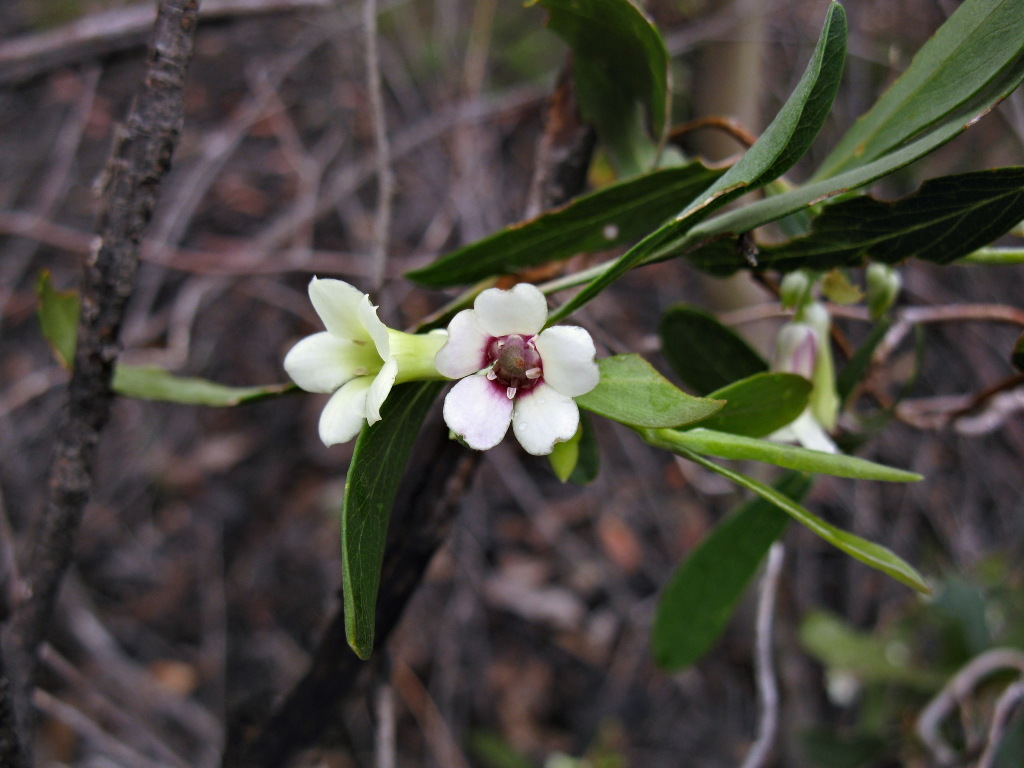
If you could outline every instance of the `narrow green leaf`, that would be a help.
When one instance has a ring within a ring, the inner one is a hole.
[[[579,455],[579,446],[582,435],[582,421],[573,437],[565,441],[556,443],[548,457],[550,465],[556,476],[563,483],[567,482],[577,466]]]
[[[549,324],[564,318],[588,302],[629,270],[642,263],[660,259],[672,254],[694,225],[713,211],[746,192],[769,183],[787,170],[806,152],[829,112],[841,77],[845,55],[846,22],[844,10],[836,3],[832,3],[815,50],[799,84],[771,124],[742,158],[670,223],[638,243],[549,318]]]
[[[921,475],[848,455],[828,453],[725,432],[719,432],[699,427],[688,431],[658,429],[647,433],[650,438],[656,440],[660,446],[674,451],[678,448],[706,455],[735,460],[755,460],[794,470],[849,478],[896,482],[914,482],[922,479]]]
[[[647,428],[685,425],[702,420],[722,408],[723,401],[694,397],[678,389],[638,355],[631,354],[603,358],[598,361],[601,374],[600,382],[594,390],[575,399],[579,407],[629,426]]]
[[[1024,56],[1000,78],[999,88],[988,94],[986,99],[965,104],[939,126],[912,142],[870,163],[855,167],[838,175],[813,182],[790,191],[711,218],[697,225],[684,237],[659,243],[663,248],[661,253],[648,252],[647,262],[652,262],[669,255],[687,254],[692,251],[699,255],[704,244],[728,237],[735,238],[756,228],[833,197],[867,185],[901,168],[933,151],[964,131],[1019,85],[1024,78]],[[736,248],[736,244],[718,242],[717,251],[719,255]],[[713,267],[705,258],[694,262],[702,268]]]
[[[789,242],[759,248],[758,265],[787,272],[800,268],[825,270],[841,266],[862,266],[867,259],[893,264],[912,257],[937,264],[948,264],[999,238],[1024,217],[1024,167],[1008,167],[926,180],[915,194],[892,202],[880,201],[866,195],[856,196],[829,206],[813,221],[810,232]],[[702,267],[712,264],[716,273],[744,269],[749,265],[736,248],[718,240],[714,245],[690,253],[687,258]]]
[[[646,440],[653,445],[671,450],[681,456],[710,470],[755,493],[784,511],[826,541],[860,561],[923,593],[929,593],[930,589],[921,575],[911,566],[886,548],[838,528],[822,520],[801,505],[774,489],[744,475],[717,464],[678,444],[660,442],[657,436],[666,430],[643,433]]]
[[[676,570],[661,594],[655,614],[651,636],[653,657],[658,665],[668,670],[675,671],[693,664],[706,654],[723,631],[739,600],[771,545],[783,532],[789,517],[774,505],[762,499],[755,499],[745,504],[718,525],[687,557]],[[787,473],[776,485],[779,492],[799,502],[813,483],[809,476],[799,473]]]
[[[1020,0],[965,0],[915,56],[911,64],[866,114],[862,115],[825,160],[815,175],[816,179],[828,177],[875,160],[947,118],[979,94],[998,86],[998,80],[1007,70],[1017,66],[1024,47],[1024,3]]]
[[[382,407],[381,420],[363,429],[356,442],[346,482],[341,518],[343,593],[346,633],[349,644],[360,658],[367,659],[373,648],[376,604],[390,511],[409,456],[414,446],[423,420],[446,382],[425,382],[399,385],[393,389]]]
[[[684,382],[700,393],[705,394],[768,369],[767,363],[747,343],[741,336],[705,311],[683,304],[669,308],[663,316],[659,328],[663,353],[675,372]]]
[[[550,12],[548,27],[565,40],[573,52],[573,72],[576,95],[583,119],[594,126],[620,174],[625,176],[646,170],[654,156],[654,142],[645,136],[645,123],[651,123],[655,137],[659,137],[667,121],[668,54],[658,30],[637,6],[627,0],[538,0]]]
[[[37,315],[43,335],[52,348],[57,359],[68,370],[73,366],[78,320],[80,312],[80,301],[77,291],[60,291],[53,288],[48,269],[40,273],[37,284],[37,294],[38,300]]]
[[[200,378],[178,376],[160,367],[120,365],[115,366],[112,387],[117,394],[138,399],[215,407],[230,407],[298,390],[296,386],[290,383],[243,387],[227,386]]]
[[[426,287],[439,288],[475,282],[491,276],[512,273],[527,267],[537,266],[578,254],[606,250],[634,241],[661,224],[708,186],[722,172],[707,168],[698,161],[685,166],[660,170],[609,186],[531,220],[515,224],[492,235],[446,255],[426,267],[407,273],[408,278]]]
[[[803,621],[800,628],[800,641],[804,648],[830,670],[852,673],[864,682],[900,683],[925,692],[936,691],[942,687],[946,679],[944,674],[902,663],[893,663],[887,641],[857,631],[836,616],[820,611],[809,614]]]
[[[721,410],[699,423],[702,428],[752,437],[762,437],[782,428],[798,417],[807,406],[811,391],[811,382],[797,374],[764,372],[742,379],[709,394],[708,398],[725,400],[726,404]]]

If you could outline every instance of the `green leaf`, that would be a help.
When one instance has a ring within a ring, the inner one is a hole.
[[[663,353],[675,372],[684,382],[702,394],[724,387],[736,381],[767,370],[768,365],[747,343],[741,336],[704,311],[688,305],[675,305],[663,315],[659,328]]]
[[[965,0],[915,56],[910,66],[842,139],[821,165],[814,178],[822,179],[870,162],[890,152],[923,131],[946,120],[966,103],[992,88],[999,88],[999,80],[1009,70],[1020,65],[1019,59],[1024,46],[1024,3],[1019,0]]]
[[[346,481],[341,518],[341,530],[344,612],[348,643],[360,658],[368,659],[373,647],[375,624],[375,610],[390,511],[409,456],[414,446],[423,421],[446,382],[405,383],[394,388],[382,407],[381,420],[363,429],[356,442]]]
[[[808,405],[812,384],[806,379],[796,374],[764,372],[742,379],[709,394],[708,398],[725,400],[726,404],[721,410],[699,423],[702,428],[752,437],[763,437],[787,425],[799,416]]]
[[[667,121],[668,55],[660,34],[648,18],[628,0],[539,0],[550,14],[548,26],[572,48],[575,91],[583,119],[595,127],[620,175],[631,175],[646,170],[654,156],[654,143],[644,135],[644,123],[650,122],[655,136],[659,137]]]
[[[772,504],[762,499],[755,499],[745,504],[732,515],[721,522],[688,556],[676,570],[660,596],[652,628],[652,652],[656,663],[663,668],[673,671],[692,665],[708,651],[723,631],[736,605],[771,545],[782,534],[789,519],[787,515]],[[787,473],[775,486],[780,492],[798,502],[813,483],[809,476],[798,473]]]
[[[914,194],[893,202],[880,201],[865,195],[850,198],[829,206],[814,220],[809,233],[788,242],[759,248],[758,265],[788,272],[800,268],[825,270],[840,266],[862,266],[866,259],[893,264],[912,257],[937,264],[948,264],[999,238],[1024,217],[1024,167],[1008,167],[989,171],[973,172],[927,180]],[[690,260],[702,267],[713,266],[716,273],[739,270],[748,266],[741,254],[720,240],[713,245],[687,254]]]
[[[730,252],[737,249],[736,241],[725,241],[726,237],[735,238],[756,228],[836,196],[864,186],[897,170],[933,151],[961,133],[1019,85],[1024,77],[1024,56],[1000,81],[1001,88],[979,103],[969,102],[940,126],[909,144],[870,163],[853,168],[836,176],[820,180],[787,192],[711,218],[694,227],[685,237],[664,245],[663,253],[655,253],[648,261],[655,261],[671,250],[667,245],[673,245],[676,253],[687,254],[698,267],[717,270],[720,261],[728,261]],[[713,256],[710,260],[704,246],[713,242]],[[734,265],[729,265],[727,271],[735,271]]]
[[[146,400],[217,407],[230,407],[298,390],[296,386],[290,383],[244,387],[227,386],[200,378],[177,376],[160,367],[120,365],[115,366],[112,389],[119,395]]]
[[[694,224],[716,209],[746,192],[769,183],[787,170],[806,152],[829,112],[841,77],[845,52],[846,23],[844,10],[836,3],[832,3],[816,48],[799,84],[771,124],[743,157],[669,224],[653,233],[631,249],[549,318],[549,325],[574,312],[632,268],[642,263],[663,258],[674,252]]]
[[[125,365],[118,363],[115,367],[111,389],[120,395],[139,399],[218,407],[233,406],[297,390],[294,384],[289,383],[244,387],[235,387],[223,385],[199,378],[178,376],[158,367]],[[80,311],[80,300],[77,291],[57,291],[52,287],[48,272],[43,271],[36,286],[39,299],[38,315],[43,335],[52,346],[60,362],[69,369],[73,364],[77,328]]]
[[[680,426],[700,421],[722,408],[722,401],[695,397],[682,392],[638,355],[630,354],[603,358],[598,361],[601,374],[600,382],[594,390],[575,399],[578,406],[604,417],[630,426],[642,428]]]
[[[809,614],[802,623],[800,629],[800,641],[804,648],[830,670],[852,673],[865,682],[900,683],[925,692],[937,691],[944,683],[945,677],[940,673],[893,661],[890,649],[892,643],[857,631],[837,617],[825,612],[820,611]]]
[[[426,287],[440,288],[475,282],[490,276],[512,273],[527,267],[537,266],[578,254],[605,250],[634,241],[661,224],[708,186],[721,172],[694,162],[682,167],[664,169],[609,186],[528,221],[515,224],[488,237],[446,255],[426,267],[407,273],[408,278]]]
[[[778,507],[826,541],[860,561],[923,593],[931,592],[928,585],[916,570],[888,549],[831,525],[788,497],[774,489],[746,476],[715,463],[677,443],[661,442],[658,437],[666,430],[644,432],[645,439],[654,446],[665,448],[716,473],[749,490]]]
[[[80,301],[77,291],[58,291],[52,286],[49,270],[42,270],[37,283],[37,294],[38,300],[37,315],[43,335],[53,350],[58,360],[68,370],[73,366],[78,320],[80,312]]]
[[[579,455],[579,446],[582,435],[582,421],[573,437],[568,440],[556,443],[548,457],[550,465],[556,476],[563,483],[567,482],[577,466]]]
[[[552,452],[549,456],[549,461],[554,472],[561,482],[570,482],[576,485],[586,485],[596,479],[599,469],[599,455],[597,443],[591,424],[585,413],[580,413],[580,426],[575,435],[568,441],[556,443]]]
[[[733,460],[755,460],[794,470],[851,478],[895,482],[912,482],[922,480],[922,475],[847,455],[828,453],[725,432],[719,432],[699,427],[688,431],[680,431],[669,429],[658,429],[645,433],[662,447],[675,451],[680,448],[697,453]]]

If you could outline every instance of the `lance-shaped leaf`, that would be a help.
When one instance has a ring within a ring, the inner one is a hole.
[[[803,412],[809,401],[812,383],[797,374],[764,372],[742,379],[709,394],[708,398],[726,400],[726,406],[699,424],[702,428],[752,437],[761,437],[770,434],[792,422]]]
[[[368,659],[373,647],[375,628],[375,611],[390,512],[408,459],[429,408],[444,386],[445,381],[402,384],[393,390],[382,407],[381,420],[363,429],[356,443],[346,481],[341,518],[341,537],[345,625],[348,643],[360,658]]]
[[[576,254],[605,250],[634,241],[661,224],[708,186],[722,173],[694,162],[682,167],[664,169],[609,186],[528,221],[521,222],[444,256],[428,266],[408,273],[407,277],[423,286],[438,288],[470,283],[492,276],[504,274],[566,258]]]
[[[115,367],[111,388],[119,395],[140,399],[216,407],[229,407],[294,391],[296,385],[287,383],[242,387],[228,386],[200,378],[179,376],[159,367],[125,365],[118,362]],[[53,288],[47,272],[40,274],[37,290],[39,300],[38,315],[42,332],[63,366],[69,369],[73,364],[80,307],[80,300],[77,291],[58,291]]]
[[[660,596],[654,619],[651,638],[653,657],[659,666],[674,671],[695,663],[708,651],[723,631],[739,600],[771,545],[784,531],[790,517],[764,499],[753,499],[724,520],[692,551],[675,571]],[[776,483],[777,491],[799,502],[813,483],[809,476],[799,473],[788,473]]]
[[[119,395],[133,398],[182,404],[216,407],[230,407],[299,390],[294,384],[288,383],[243,387],[227,386],[201,378],[178,376],[160,367],[120,365],[115,367],[111,388]]]
[[[597,414],[630,426],[644,428],[679,426],[700,421],[722,408],[723,401],[696,397],[684,393],[662,376],[639,355],[631,354],[598,359],[601,377],[598,386],[586,394],[575,398],[578,406]]]
[[[638,243],[549,318],[549,323],[553,323],[574,312],[632,268],[642,263],[666,257],[674,251],[693,225],[724,204],[748,191],[767,184],[785,172],[806,152],[829,112],[841,77],[845,55],[846,24],[844,11],[838,4],[832,3],[813,55],[797,87],[769,126],[743,157],[671,222]]]
[[[654,156],[654,142],[646,134],[645,123],[649,123],[655,137],[660,137],[667,120],[668,56],[663,40],[652,22],[629,0],[538,0],[550,12],[548,27],[564,39],[573,51],[573,71],[576,94],[583,119],[595,127],[620,175],[627,176],[646,170]]]
[[[840,141],[815,174],[818,180],[872,161],[895,149],[921,132],[944,121],[966,103],[991,87],[1010,69],[1018,65],[1024,46],[1024,2],[1020,0],[965,0],[915,56],[910,66]]]
[[[748,489],[785,512],[829,543],[869,566],[885,573],[918,591],[927,593],[931,590],[921,575],[910,565],[886,548],[831,525],[777,490],[742,474],[717,464],[677,443],[660,441],[660,435],[668,430],[656,430],[643,433],[646,440],[653,445],[671,450],[679,455]]]
[[[824,270],[839,266],[862,266],[867,259],[893,264],[912,257],[938,264],[948,264],[999,238],[1024,218],[1024,167],[1009,167],[929,179],[914,194],[893,202],[880,201],[865,195],[846,199],[829,206],[814,220],[808,234],[782,244],[760,247],[757,258],[759,265],[785,271],[801,268]],[[735,241],[720,240],[689,253],[686,257],[699,266],[720,273],[735,271],[748,266]]]
[[[705,311],[688,305],[675,305],[665,312],[659,326],[663,354],[679,377],[699,393],[704,394],[768,369],[768,365],[743,338]]]
[[[78,322],[80,313],[80,300],[77,291],[59,291],[53,287],[49,271],[45,270],[40,273],[36,287],[38,300],[37,315],[43,335],[51,347],[58,360],[65,368],[70,369],[73,365]]]
[[[848,455],[828,453],[735,434],[706,429],[700,427],[687,431],[664,429],[651,430],[645,433],[648,442],[654,441],[660,446],[673,451],[680,448],[700,454],[735,460],[755,460],[794,470],[859,479],[896,482],[914,482],[922,479],[921,475]]]

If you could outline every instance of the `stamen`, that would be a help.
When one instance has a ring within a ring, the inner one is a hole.
[[[517,392],[517,388],[513,387],[508,387],[506,391],[506,396],[507,394],[508,399],[513,400]]]
[[[491,381],[496,380],[497,376],[496,372],[494,371],[493,367],[486,373],[486,378]]]
[[[540,378],[542,374],[542,369],[538,367],[534,367],[525,371],[525,376],[529,379],[534,380]]]

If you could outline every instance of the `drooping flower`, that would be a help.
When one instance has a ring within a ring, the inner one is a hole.
[[[593,342],[587,330],[574,326],[556,326],[542,330],[548,315],[544,294],[533,285],[522,283],[509,290],[487,289],[476,298],[473,309],[460,311],[448,325],[448,340],[436,355],[437,370],[446,377],[461,379],[446,396],[443,412],[446,423],[467,445],[480,451],[492,448],[503,439],[511,422],[515,436],[527,452],[536,455],[550,454],[555,444],[571,439],[579,426],[579,410],[573,398],[585,394],[597,386],[600,376]]]
[[[434,356],[446,340],[443,334],[410,334],[385,327],[368,296],[343,280],[313,278],[309,285],[309,297],[326,330],[301,339],[284,358],[284,368],[298,386],[309,392],[333,393],[322,413],[319,424],[319,437],[328,446],[349,441],[358,434],[364,423],[372,424],[380,420],[380,408],[394,385],[408,381],[441,378],[434,366]]]
[[[810,403],[793,422],[772,434],[769,438],[782,442],[796,442],[806,448],[836,454],[839,450],[825,429],[834,425],[837,407],[831,356],[828,348],[829,316],[821,304],[811,303],[801,309],[802,319],[788,323],[779,330],[772,365],[774,371],[799,374],[810,381],[813,386]]]

